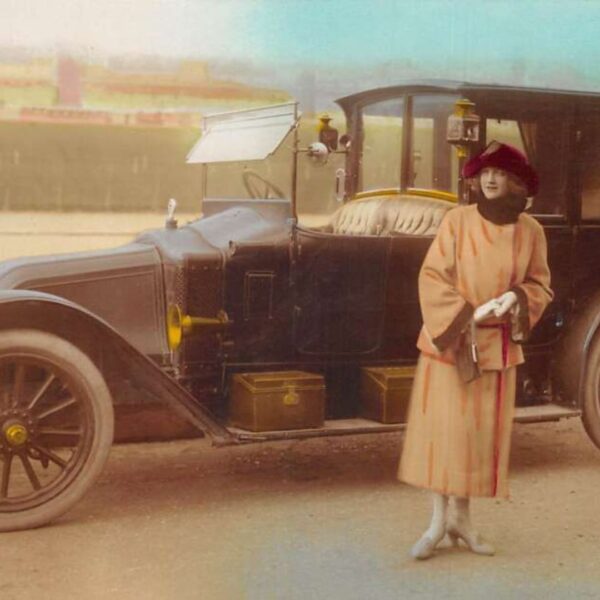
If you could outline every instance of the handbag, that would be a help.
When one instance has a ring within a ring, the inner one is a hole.
[[[475,332],[476,326],[475,322],[472,318],[469,325],[462,334],[459,346],[456,352],[456,364],[460,378],[464,383],[468,383],[480,377],[482,373],[479,365],[477,345]]]

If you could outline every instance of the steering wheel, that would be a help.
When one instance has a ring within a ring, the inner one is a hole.
[[[256,172],[250,169],[245,169],[242,173],[243,185],[252,199],[284,199],[286,194],[277,186]],[[263,191],[261,194],[261,188]]]

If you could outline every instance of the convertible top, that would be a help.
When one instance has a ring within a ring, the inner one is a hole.
[[[407,80],[396,85],[368,90],[342,97],[335,101],[344,109],[367,100],[371,102],[376,101],[379,96],[382,100],[388,97],[395,97],[403,93],[456,93],[475,99],[484,97],[489,99],[502,98],[504,102],[510,97],[521,102],[534,101],[539,102],[541,97],[546,101],[586,103],[600,105],[600,93],[590,91],[514,86],[447,80],[424,79],[420,80]]]

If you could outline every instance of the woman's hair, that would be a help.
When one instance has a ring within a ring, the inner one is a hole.
[[[524,198],[528,196],[528,190],[526,185],[518,177],[507,171],[508,179],[508,189],[511,194]],[[483,194],[481,187],[480,179],[481,171],[476,176],[467,180],[472,190],[479,194]]]

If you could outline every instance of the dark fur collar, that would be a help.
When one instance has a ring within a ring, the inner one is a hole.
[[[527,203],[527,199],[519,196],[509,195],[503,198],[491,200],[486,199],[482,193],[477,201],[477,208],[482,217],[491,222],[498,225],[502,225],[514,223],[518,220],[520,214],[525,208]]]

